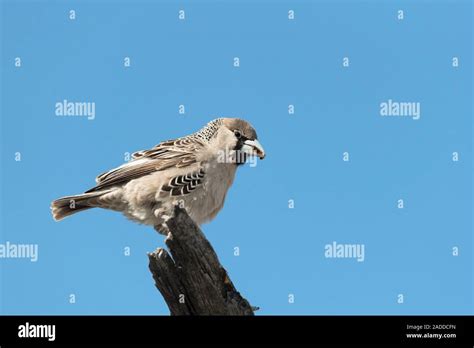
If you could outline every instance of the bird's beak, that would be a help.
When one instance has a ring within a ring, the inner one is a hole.
[[[265,155],[265,152],[262,146],[259,142],[259,141],[255,139],[256,140],[247,140],[245,141],[243,146],[242,147],[242,151],[247,154],[251,156],[253,156],[257,155],[260,159],[264,159]]]

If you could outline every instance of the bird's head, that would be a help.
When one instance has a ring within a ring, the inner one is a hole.
[[[260,143],[257,139],[257,133],[250,123],[244,120],[236,118],[222,118],[222,123],[217,135],[217,140],[219,144],[219,149],[232,151],[231,157],[232,157],[235,164],[244,164],[248,157],[258,156],[260,159],[264,159],[265,155],[265,151]]]

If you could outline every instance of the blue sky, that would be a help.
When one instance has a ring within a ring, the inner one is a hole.
[[[240,168],[220,215],[203,229],[238,290],[264,314],[473,314],[472,127],[472,3],[468,1],[277,1],[182,2],[120,1],[1,1],[1,216],[0,243],[38,244],[38,260],[0,258],[0,314],[169,314],[149,272],[147,253],[164,244],[162,237],[148,227],[136,225],[117,213],[97,209],[81,213],[56,224],[50,216],[49,203],[60,196],[79,193],[93,186],[95,176],[124,162],[124,153],[148,148],[161,141],[192,133],[214,118],[225,115],[245,118],[255,126],[268,157],[253,168]],[[96,103],[95,119],[55,116],[55,104],[64,100]],[[421,118],[380,116],[380,104],[389,100],[420,103]],[[365,260],[325,258],[325,245],[333,243],[365,245]],[[185,10],[186,20],[178,20],[178,10]],[[295,10],[295,20],[288,20],[288,10]],[[131,67],[124,67],[124,57],[131,57]],[[233,67],[234,56],[240,58],[240,67]],[[76,19],[69,19],[69,10],[76,10]],[[185,105],[186,114],[177,112],[180,104]],[[74,294],[77,302],[69,304],[69,294]],[[459,153],[459,162],[452,161],[453,152]],[[398,199],[404,200],[404,209],[397,208]],[[342,66],[344,56],[349,58],[349,67]],[[131,256],[124,256],[124,247],[130,247]],[[289,104],[294,105],[295,114],[288,114]],[[399,9],[404,11],[403,21],[397,18]],[[350,160],[343,162],[343,153],[348,151]],[[234,256],[234,247],[240,247],[240,256]],[[459,66],[453,67],[453,56],[458,58]],[[459,256],[453,256],[453,247],[458,247]],[[294,200],[294,209],[289,208],[288,200]],[[22,66],[14,66],[18,56]],[[22,161],[14,161],[19,151]]]

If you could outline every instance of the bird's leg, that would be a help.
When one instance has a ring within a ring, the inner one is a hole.
[[[168,209],[165,207],[160,205],[160,207],[155,209],[154,212],[153,212],[158,222],[154,225],[154,229],[159,233],[163,235],[168,235],[170,231],[169,230],[168,226],[166,224],[168,220],[172,217],[173,213],[170,209]]]
[[[164,235],[168,235],[170,231],[169,230],[165,223],[163,223],[154,226],[155,231],[156,231],[160,234]]]

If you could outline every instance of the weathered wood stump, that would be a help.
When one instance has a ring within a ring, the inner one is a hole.
[[[155,285],[164,298],[169,308],[171,315],[254,315],[253,310],[248,301],[240,295],[229,278],[226,271],[221,265],[213,248],[200,229],[189,216],[185,210],[176,206],[174,216],[167,221],[168,235],[165,241],[170,253],[163,248],[159,248],[149,255],[149,267],[155,281]]]

